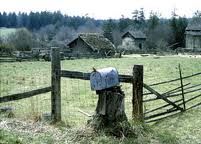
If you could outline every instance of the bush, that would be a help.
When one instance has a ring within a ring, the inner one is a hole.
[[[11,45],[4,44],[0,44],[0,54],[1,56],[6,55],[7,55],[11,56],[13,51],[15,50],[13,46]]]
[[[31,31],[30,33],[27,29],[23,28],[24,29],[20,29],[15,32],[15,33],[10,36],[8,42],[9,40],[9,43],[13,45],[13,48],[14,46],[16,50],[23,51],[29,51],[31,50],[33,39],[32,41],[32,36]]]

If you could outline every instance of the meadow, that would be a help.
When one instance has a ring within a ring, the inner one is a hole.
[[[2,38],[6,38],[11,34],[15,33],[17,29],[15,28],[0,28],[0,37]]]
[[[144,66],[144,83],[149,84],[177,78],[179,77],[178,64],[181,64],[182,72],[183,75],[190,75],[194,73],[201,72],[201,58],[189,58],[168,56],[166,57],[133,57],[117,59],[118,58],[104,59],[89,59],[65,60],[60,63],[63,70],[67,70],[87,72],[91,72],[93,67],[97,69],[108,67],[115,67],[120,74],[132,75],[132,69],[135,64],[139,64]],[[0,63],[0,96],[23,92],[43,87],[50,86],[51,76],[51,62],[38,61],[36,62],[24,62],[4,63]],[[62,78],[61,85],[62,109],[62,119],[68,127],[78,128],[84,126],[90,118],[78,111],[81,110],[90,114],[93,114],[96,107],[97,97],[94,91],[91,91],[89,81],[78,80],[65,78]],[[201,140],[200,132],[201,134],[201,125],[199,121],[201,118],[201,107],[182,113],[153,124],[154,123],[148,124],[156,131],[162,131],[159,142],[162,143],[173,143],[170,139],[174,139],[174,142],[183,143],[199,143]],[[42,114],[45,113],[50,112],[50,93],[46,93],[26,99],[0,104],[0,106],[10,106],[14,108],[13,112],[16,118],[28,120],[31,119],[36,120],[40,119]],[[127,117],[131,120],[131,113],[132,107],[131,103],[132,95],[132,85],[122,83],[122,88],[126,95],[125,104]],[[162,85],[154,88],[162,93],[173,88],[177,87],[179,83],[173,83],[168,85]],[[148,110],[162,104],[162,102],[158,101],[144,105],[145,109]],[[194,84],[199,84],[201,80],[201,76],[184,82]],[[111,138],[103,138],[104,142],[110,141]]]

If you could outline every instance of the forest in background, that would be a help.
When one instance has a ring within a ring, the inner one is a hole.
[[[16,28],[16,32],[4,37],[0,34],[0,51],[5,50],[10,51],[17,50],[26,51],[32,48],[48,48],[54,46],[65,48],[67,44],[72,40],[80,33],[101,33],[111,41],[117,48],[121,43],[121,37],[123,33],[129,30],[139,30],[144,32],[147,36],[146,47],[147,50],[161,50],[165,51],[169,49],[174,49],[178,47],[185,47],[185,30],[189,23],[194,23],[201,24],[201,11],[196,10],[192,18],[189,18],[178,16],[175,11],[171,12],[172,13],[172,17],[168,19],[162,18],[160,14],[155,12],[151,12],[147,20],[144,15],[144,10],[145,9],[141,8],[132,12],[132,18],[128,18],[124,15],[119,19],[98,20],[91,18],[87,16],[70,16],[62,14],[60,11],[52,12],[44,11],[40,12],[20,13],[16,14],[15,12],[11,13],[5,13],[7,12],[0,13],[0,27],[12,28]]]

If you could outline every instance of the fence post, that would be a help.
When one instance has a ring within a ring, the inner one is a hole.
[[[182,94],[183,104],[184,108],[183,106],[184,110],[183,108],[184,112],[186,109],[185,100],[184,93],[183,84],[183,80],[182,76],[181,67],[179,63],[179,70],[180,78],[181,88]]]
[[[133,115],[133,120],[143,121],[144,116],[143,115],[143,65],[134,65],[133,70],[133,95],[132,102],[133,108],[132,117]]]
[[[53,122],[56,122],[61,121],[61,101],[60,84],[60,73],[61,69],[60,62],[60,52],[58,47],[52,47],[51,50],[51,84],[52,88],[51,95],[51,117]]]

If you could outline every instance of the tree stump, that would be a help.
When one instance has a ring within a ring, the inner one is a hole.
[[[103,90],[97,91],[96,92],[98,95],[98,101],[96,109],[96,112],[92,119],[92,120],[89,121],[90,126],[91,126],[97,130],[101,130],[107,128],[116,129],[118,124],[122,122],[127,122],[127,118],[125,112],[124,103],[124,99],[125,95],[120,86],[117,86]]]

